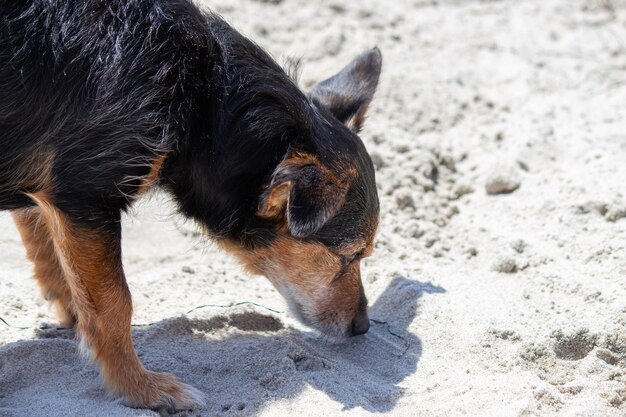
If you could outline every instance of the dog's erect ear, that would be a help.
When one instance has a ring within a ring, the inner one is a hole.
[[[270,186],[262,195],[259,204],[257,215],[261,217],[285,221],[291,235],[298,238],[304,238],[318,231],[339,209],[345,200],[347,187],[314,157],[308,154],[296,153],[279,164],[274,173]]]
[[[377,86],[382,66],[382,54],[377,47],[358,56],[338,73],[330,78],[323,81],[314,86],[310,92],[310,97],[323,105],[340,121],[345,124],[353,131],[358,132],[363,124],[364,118]]]

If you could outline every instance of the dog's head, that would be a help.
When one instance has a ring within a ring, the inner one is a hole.
[[[275,227],[275,235],[266,244],[244,249],[240,248],[234,251],[250,271],[267,276],[287,300],[293,312],[305,323],[331,336],[350,336],[365,333],[368,329],[367,302],[360,277],[360,261],[371,253],[378,223],[379,207],[373,164],[357,134],[361,126],[377,85],[383,59],[377,48],[359,56],[336,75],[316,85],[307,96],[311,117],[309,138],[302,144],[291,148],[275,169],[259,199],[256,216]]]

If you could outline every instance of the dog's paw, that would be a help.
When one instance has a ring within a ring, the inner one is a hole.
[[[128,393],[123,396],[123,404],[130,407],[156,409],[166,408],[169,412],[173,412],[183,410],[188,410],[200,407],[206,404],[207,400],[204,393],[189,385],[182,383],[174,376],[170,374],[164,373],[147,372],[145,384],[140,384],[139,392],[132,393]]]

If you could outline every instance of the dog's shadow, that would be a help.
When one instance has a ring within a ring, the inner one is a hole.
[[[339,404],[337,410],[361,407],[370,412],[384,412],[392,410],[404,393],[400,383],[415,371],[422,349],[420,339],[407,329],[417,314],[418,300],[422,295],[445,292],[444,288],[400,277],[395,279],[370,308],[372,326],[366,335],[352,338],[341,344],[334,344],[310,333],[285,327],[280,319],[259,309],[229,310],[227,314],[201,318],[180,317],[166,320],[144,328],[135,328],[133,335],[141,360],[150,370],[174,372],[182,380],[207,393],[208,405],[192,415],[244,415],[257,414],[270,403],[297,398],[301,392],[308,391],[301,405],[308,407],[327,395]],[[42,331],[39,338],[54,339],[20,341],[0,348],[0,393],[0,415],[32,415],[33,410],[48,409],[51,399],[61,415],[79,415],[87,409],[99,410],[102,415],[145,415],[145,411],[126,409],[111,400],[97,383],[95,366],[79,361],[76,354],[68,354],[68,349],[75,349],[75,340],[67,339],[69,332]],[[20,367],[8,365],[11,359],[39,372],[20,372]],[[23,409],[15,406],[19,399],[29,398],[29,407]],[[293,409],[287,404],[278,406],[288,415]],[[39,384],[46,395],[34,395]],[[41,374],[47,376],[42,386]]]

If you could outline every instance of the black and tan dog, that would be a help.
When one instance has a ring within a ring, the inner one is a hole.
[[[377,84],[381,68],[381,53],[376,49],[362,54],[336,75],[315,86],[308,94],[301,92],[294,82],[265,52],[214,15],[201,12],[188,0],[0,0],[0,209],[11,210],[35,269],[34,274],[46,298],[53,302],[63,323],[76,324],[84,347],[89,348],[108,388],[133,406],[184,408],[201,402],[202,394],[169,375],[146,371],[135,353],[130,330],[132,305],[121,262],[121,215],[146,189],[157,185],[173,195],[183,214],[196,220],[220,245],[236,255],[250,271],[267,276],[303,322],[327,334],[338,336],[358,335],[368,331],[367,303],[361,283],[359,261],[371,252],[378,221],[379,208],[372,162],[357,134]]]

